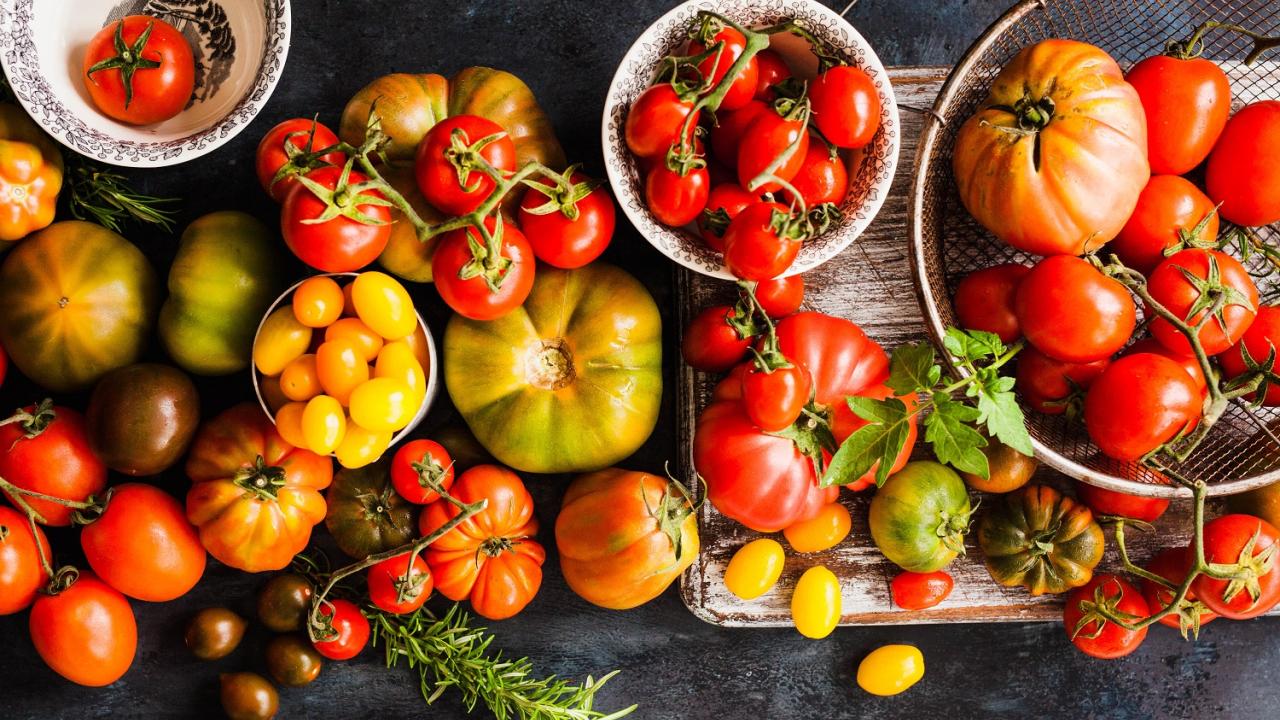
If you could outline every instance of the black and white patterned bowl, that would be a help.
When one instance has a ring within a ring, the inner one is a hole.
[[[602,120],[602,136],[607,174],[619,203],[631,222],[652,245],[676,262],[704,275],[732,279],[719,252],[712,250],[699,236],[686,230],[666,227],[655,219],[644,204],[643,177],[623,138],[626,114],[634,100],[649,87],[661,58],[678,50],[699,10],[715,11],[747,27],[763,27],[795,18],[817,37],[829,44],[842,59],[868,73],[878,89],[882,107],[881,127],[870,145],[849,157],[850,192],[841,206],[844,220],[824,234],[805,243],[787,276],[815,268],[847,248],[870,224],[886,199],[897,166],[900,144],[899,114],[888,74],[868,42],[839,15],[814,0],[689,0],[670,11],[645,30],[626,53],[609,87]],[[802,39],[788,34],[775,36],[771,47],[782,55],[797,77],[813,78],[818,63]]]
[[[138,167],[169,166],[197,158],[224,144],[248,125],[268,99],[283,71],[290,37],[290,0],[0,0],[0,61],[18,99],[39,125],[63,144],[84,155],[114,165]],[[96,110],[80,77],[87,41],[108,23],[132,13],[156,16],[175,26],[190,41],[196,61],[196,86],[192,102],[176,117],[154,125],[137,127],[121,124]]]

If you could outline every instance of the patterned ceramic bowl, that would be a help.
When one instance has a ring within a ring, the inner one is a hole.
[[[113,165],[140,167],[169,166],[200,157],[236,136],[256,115],[270,95],[282,73],[288,49],[290,29],[289,0],[0,0],[0,61],[20,102],[44,130],[77,152]],[[96,110],[80,77],[87,42],[107,23],[131,14],[151,15],[171,23],[189,39],[196,61],[196,86],[192,101],[177,117],[151,126],[135,127],[117,122]]]
[[[795,18],[846,62],[864,70],[874,81],[882,101],[881,128],[869,146],[848,156],[850,190],[841,207],[844,220],[824,234],[805,243],[787,276],[812,269],[843,251],[870,225],[886,197],[897,166],[900,144],[899,115],[888,74],[867,41],[839,15],[814,0],[690,0],[673,9],[644,31],[625,55],[609,87],[602,120],[602,136],[607,174],[624,213],[647,240],[672,260],[702,274],[731,279],[721,256],[694,233],[661,225],[644,205],[643,179],[634,158],[622,138],[626,114],[634,100],[650,85],[661,58],[679,50],[696,15],[703,10],[715,11],[747,27],[764,27]],[[817,62],[805,41],[788,33],[775,36],[771,47],[782,55],[798,78],[810,79],[816,74]]]

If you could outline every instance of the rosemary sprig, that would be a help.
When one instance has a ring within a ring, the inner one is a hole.
[[[528,659],[505,660],[500,651],[489,651],[494,637],[483,628],[472,627],[470,617],[455,605],[441,618],[424,608],[410,615],[395,615],[372,609],[365,610],[374,627],[373,643],[385,645],[387,667],[395,667],[402,659],[419,674],[422,694],[428,704],[433,703],[450,688],[455,688],[462,694],[462,701],[469,713],[481,702],[500,720],[614,720],[627,716],[637,709],[636,705],[609,714],[592,709],[595,694],[617,671],[611,672],[598,680],[588,677],[581,686],[554,676],[540,679],[533,677],[533,667]]]
[[[75,218],[94,222],[118,233],[125,222],[134,221],[157,226],[166,231],[173,231],[175,211],[171,206],[177,202],[177,198],[164,198],[142,194],[135,190],[124,176],[72,153],[64,153],[68,168],[69,183],[68,208]]]

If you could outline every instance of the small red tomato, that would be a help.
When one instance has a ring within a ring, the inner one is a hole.
[[[1240,340],[1254,320],[1259,300],[1258,290],[1247,270],[1234,258],[1222,252],[1202,249],[1187,249],[1168,257],[1148,276],[1148,290],[1153,299],[1176,316],[1194,324],[1209,310],[1201,306],[1192,317],[1190,312],[1201,304],[1203,295],[1222,291],[1227,293],[1220,315],[1207,323],[1199,332],[1199,340],[1208,355],[1221,353]],[[1150,324],[1150,333],[1165,347],[1183,354],[1193,353],[1190,343],[1182,333],[1164,318],[1155,317]],[[1216,276],[1218,289],[1212,288]]]
[[[1169,349],[1153,338],[1149,337],[1132,344],[1124,350],[1124,355],[1129,355],[1141,353],[1150,353],[1165,356],[1181,365],[1198,388],[1202,397],[1207,394],[1207,382],[1202,368],[1197,358],[1193,355],[1180,353]]]
[[[849,66],[835,66],[820,74],[810,86],[809,95],[812,106],[812,122],[830,142],[841,148],[854,149],[862,148],[871,142],[880,126],[881,103],[874,81],[861,69]]]
[[[137,646],[137,627],[136,618],[127,598],[87,571],[82,570],[70,586],[53,595],[39,594],[33,604],[28,618],[29,634],[37,652],[49,667],[70,681],[89,687],[102,687],[112,684],[126,673],[135,659]]]
[[[1107,247],[1106,252],[1114,252],[1124,264],[1147,275],[1165,259],[1165,250],[1181,242],[1180,231],[1190,232],[1207,219],[1199,238],[1206,242],[1213,242],[1218,237],[1219,221],[1214,203],[1191,182],[1181,177],[1172,175],[1157,175],[1152,178],[1139,196],[1137,207],[1118,235]]]
[[[1194,382],[1179,364],[1161,355],[1142,353],[1123,357],[1111,363],[1094,381],[1085,398],[1084,413],[1086,429],[1096,445],[1109,457],[1123,461],[1136,461],[1196,423],[1202,411],[1202,397]]]
[[[17,613],[31,605],[40,590],[47,585],[48,576],[41,561],[41,556],[52,563],[49,543],[43,531],[37,526],[33,529],[24,514],[0,504],[0,616]]]
[[[782,204],[762,201],[747,207],[731,222],[724,236],[725,245],[724,258],[726,266],[733,275],[741,279],[759,281],[768,280],[784,273],[792,264],[799,252],[802,242],[780,232],[780,226],[789,221],[789,211]]]
[[[409,551],[378,563],[369,569],[367,582],[370,601],[381,610],[395,614],[408,614],[420,608],[430,596],[433,589],[433,579],[426,561],[420,556],[413,556]],[[410,566],[410,556],[414,561]]]
[[[265,192],[278,203],[282,202],[290,189],[297,184],[296,175],[303,174],[313,168],[296,165],[290,162],[300,154],[318,151],[337,144],[339,140],[330,128],[312,119],[294,118],[279,123],[264,135],[257,148],[255,159],[255,168],[258,179]],[[339,166],[345,162],[346,157],[343,153],[334,151],[318,158],[325,164]]]
[[[836,152],[820,139],[811,136],[808,145],[804,159],[796,175],[791,181],[791,185],[799,192],[807,207],[811,207],[826,203],[840,205],[844,200],[848,191],[848,173],[844,161]]]
[[[28,420],[0,425],[0,476],[18,488],[76,502],[83,502],[102,491],[107,485],[107,469],[91,448],[83,415],[76,411],[59,406],[33,407],[23,409],[31,416]],[[28,496],[24,501],[40,516],[37,522],[49,526],[67,526],[72,524],[73,509],[50,501]]]
[[[371,628],[369,622],[353,602],[342,599],[336,599],[323,602],[319,611],[322,618],[327,618],[331,631],[324,635],[327,639],[313,641],[313,645],[320,654],[332,660],[348,660],[359,654],[367,644],[371,633]]]
[[[1141,592],[1131,584],[1115,575],[1101,573],[1084,585],[1072,591],[1067,597],[1064,613],[1064,625],[1069,639],[1082,652],[1098,659],[1113,659],[1125,656],[1136,650],[1146,638],[1147,628],[1135,631],[1128,630],[1098,615],[1094,608],[1105,606],[1115,612],[1140,619],[1149,614],[1149,608]]]
[[[1097,515],[1108,515],[1129,518],[1153,524],[1167,509],[1170,503],[1167,499],[1143,497],[1106,489],[1082,482],[1076,482],[1077,496]]]
[[[697,315],[686,328],[681,347],[683,357],[690,366],[705,372],[722,372],[727,371],[742,360],[749,350],[754,337],[735,317],[735,307],[723,305],[706,308]]]
[[[670,227],[682,227],[696,220],[707,205],[710,188],[709,173],[705,167],[692,169],[683,175],[677,170],[673,170],[664,163],[653,169],[645,180],[645,198],[647,206],[658,221]]]
[[[615,229],[616,211],[612,196],[603,185],[594,186],[590,177],[575,171],[562,188],[545,179],[540,179],[526,191],[521,201],[518,222],[538,259],[558,268],[572,269],[584,266],[598,258],[610,244]]]
[[[766,48],[758,53],[756,57],[758,64],[758,77],[755,95],[756,100],[768,101],[772,100],[774,94],[771,88],[793,76],[791,71],[782,56],[773,50]]]
[[[459,216],[471,213],[491,195],[496,185],[495,180],[482,169],[485,164],[501,172],[515,171],[516,153],[514,142],[503,127],[486,118],[474,115],[459,115],[442,120],[433,126],[418,146],[414,163],[414,172],[418,188],[429,203],[448,215]]]
[[[743,376],[742,399],[748,416],[755,425],[766,432],[779,432],[791,426],[800,416],[811,395],[812,387],[810,374],[804,367],[794,364],[766,371],[755,366]]]
[[[1280,164],[1274,160],[1280,156],[1280,100],[1267,100],[1251,104],[1237,112],[1228,122],[1209,158],[1206,174],[1206,185],[1209,197],[1221,205],[1220,212],[1223,218],[1239,225],[1253,227],[1268,225],[1280,221]]]
[[[628,112],[624,128],[624,139],[631,152],[641,158],[658,157],[664,156],[672,146],[678,142],[681,128],[693,110],[694,101],[682,99],[670,83],[663,83],[649,88],[636,99]],[[689,126],[691,131],[697,126],[696,114]]]
[[[89,42],[85,52],[83,68],[86,87],[95,106],[106,115],[121,122],[134,125],[149,125],[173,118],[186,107],[194,92],[195,62],[190,45],[182,32],[160,19],[146,15],[130,15],[99,30]]]
[[[1275,548],[1280,532],[1268,522],[1254,516],[1241,514],[1230,514],[1216,518],[1205,525],[1203,535],[1205,560],[1209,563],[1233,566],[1244,574],[1239,580],[1219,580],[1203,574],[1194,579],[1192,587],[1198,598],[1210,610],[1228,619],[1240,620],[1256,617],[1267,612],[1280,601],[1280,572],[1275,569]]]
[[[425,439],[418,439],[407,443],[397,450],[391,462],[390,475],[393,487],[406,500],[414,504],[425,505],[440,499],[439,494],[422,478],[430,479],[447,491],[452,486],[454,479],[453,461],[447,450],[437,442]]]
[[[730,222],[746,207],[759,201],[758,197],[754,196],[741,188],[736,182],[717,184],[710,191],[705,209],[699,216],[697,221],[700,234],[712,249],[723,252],[724,248],[723,236]]]
[[[739,109],[716,116],[716,124],[711,128],[710,135],[711,150],[716,159],[736,170],[739,149],[745,133],[752,122],[765,112],[773,112],[765,102],[753,101]]]
[[[325,167],[308,172],[304,177],[317,185],[322,197],[299,181],[286,195],[281,210],[281,230],[286,244],[299,259],[314,268],[329,273],[354,272],[373,262],[381,253],[389,240],[392,228],[389,208],[362,202],[362,198],[383,198],[375,189],[366,189],[357,194],[337,190],[344,169],[337,167]],[[341,211],[364,216],[373,223],[367,223],[341,214],[319,223],[331,204]],[[363,174],[352,171],[347,178],[348,186],[355,186],[368,180]]]
[[[1155,556],[1146,566],[1146,570],[1167,580],[1176,585],[1180,585],[1184,581],[1191,564],[1190,548],[1184,546],[1167,548]],[[1189,591],[1177,611],[1160,619],[1160,623],[1173,628],[1190,630],[1207,624],[1218,616],[1197,600],[1194,591]],[[1144,578],[1141,583],[1142,591],[1152,613],[1159,612],[1173,600],[1176,592]]]
[[[1016,292],[1014,307],[1020,329],[1030,344],[1052,358],[1073,363],[1087,363],[1110,356],[1122,348],[1132,336],[1136,321],[1136,308],[1129,292],[1119,281],[1106,276],[1086,260],[1066,255],[1055,255],[1041,260],[1021,281]],[[1063,308],[1071,308],[1071,313],[1064,313]]]
[[[1029,266],[1013,263],[1006,263],[970,273],[958,283],[954,301],[955,310],[960,326],[965,329],[995,333],[1005,343],[1012,343],[1022,335],[1014,309],[1014,301],[1020,281],[1030,272]]]
[[[1025,402],[1038,412],[1051,415],[1066,413],[1074,395],[1083,402],[1083,393],[1092,383],[1111,363],[1110,357],[1088,363],[1071,363],[1055,360],[1029,345],[1018,355],[1015,387]]]
[[[1231,88],[1228,78],[1218,64],[1206,58],[1183,59],[1167,55],[1157,55],[1145,59],[1132,66],[1125,78],[1137,91],[1147,118],[1149,158],[1152,174],[1182,175],[1199,166],[1209,154],[1227,123],[1231,108]]]
[[[783,188],[778,182],[771,180],[765,181],[755,188],[751,186],[752,181],[763,175],[767,168],[786,153],[791,153],[780,167],[771,172],[773,176],[785,182],[790,182],[799,172],[808,151],[809,135],[804,125],[797,119],[788,119],[771,108],[752,119],[743,136],[748,142],[742,142],[738,148],[736,168],[740,185],[749,191],[762,193],[779,191]]]
[[[890,586],[893,603],[905,610],[921,610],[936,606],[946,599],[952,591],[954,582],[951,576],[944,571],[921,573],[906,571],[894,576]]]
[[[783,278],[777,278],[761,281],[756,284],[755,291],[756,300],[770,318],[777,319],[790,315],[798,311],[804,299],[805,285],[802,276],[797,274]]]
[[[512,223],[505,223],[501,230],[501,237],[496,239],[497,225],[492,216],[485,219],[485,226],[498,242],[499,256],[505,265],[471,276],[465,271],[476,261],[468,237],[483,246],[487,242],[473,225],[448,232],[441,239],[432,257],[432,273],[437,290],[448,306],[462,316],[475,320],[492,320],[502,316],[522,305],[532,289],[536,261],[528,241],[520,230]],[[497,286],[496,290],[490,287],[490,279]]]
[[[746,47],[746,37],[733,27],[724,26],[708,39],[690,41],[687,55],[699,55],[711,48],[723,48],[698,64],[698,70],[712,92],[726,76],[735,62],[743,53]],[[719,104],[718,110],[731,111],[742,107],[753,100],[758,80],[758,60],[753,56],[732,80],[731,85]]]
[[[1237,343],[1227,350],[1217,356],[1227,379],[1233,379],[1245,374],[1249,370],[1244,353],[1247,349],[1249,358],[1259,365],[1265,365],[1272,353],[1276,355],[1272,370],[1280,370],[1280,307],[1268,305],[1259,306],[1255,320]],[[1268,383],[1263,401],[1263,405],[1272,406],[1280,405],[1280,383]],[[1247,397],[1252,400],[1257,394],[1253,393]]]

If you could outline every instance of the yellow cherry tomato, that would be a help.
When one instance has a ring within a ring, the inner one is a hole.
[[[369,379],[369,367],[359,347],[349,337],[323,342],[316,351],[317,373],[321,385],[327,395],[331,396],[344,406],[348,404],[350,395],[355,387]]]
[[[851,526],[851,517],[849,511],[838,501],[822,507],[816,516],[809,520],[796,523],[784,529],[783,534],[794,550],[801,553],[813,553],[829,549],[837,545],[848,536]]]
[[[838,623],[842,613],[842,598],[839,583],[835,575],[823,565],[808,568],[802,575],[797,584],[792,597],[791,606],[792,618],[797,630],[806,637],[814,639],[824,638],[832,632]]]
[[[263,399],[269,408],[274,412],[290,401],[283,393],[278,377],[268,377],[264,376],[259,379],[259,389]]]
[[[319,381],[316,358],[314,354],[307,353],[296,358],[285,367],[279,378],[281,391],[289,400],[304,402],[323,392]]]
[[[754,599],[769,591],[777,582],[783,569],[785,557],[782,546],[775,540],[768,538],[762,538],[747,543],[736,551],[725,570],[724,581],[727,589],[736,596],[745,600]]]
[[[287,364],[307,351],[311,341],[312,330],[297,321],[290,307],[284,306],[278,308],[268,316],[261,326],[254,343],[253,358],[255,366],[264,376],[278,376]]]
[[[420,323],[415,332],[402,340],[406,343],[413,349],[414,354],[420,365],[425,371],[430,365],[430,361],[428,352],[428,343],[424,328]]]
[[[302,414],[302,433],[306,443],[306,448],[320,455],[326,455],[334,452],[343,439],[346,429],[346,418],[343,408],[337,399],[327,395],[318,395],[307,402]]]
[[[334,452],[339,464],[346,468],[353,469],[365,466],[377,460],[388,448],[392,439],[392,433],[367,430],[353,422],[347,424],[344,438]]]
[[[906,690],[922,679],[925,670],[923,655],[918,648],[908,645],[887,645],[876,649],[866,656],[859,664],[856,677],[857,683],[866,692],[880,696],[890,696],[898,694]]]
[[[344,309],[344,296],[341,288],[331,277],[317,276],[308,279],[299,285],[292,298],[292,307],[295,318],[303,325],[313,328],[325,327],[337,321]]]
[[[291,445],[305,449],[308,445],[303,430],[303,416],[307,403],[303,402],[290,402],[280,407],[276,412],[274,417],[277,430],[282,438]]]
[[[351,418],[354,423],[370,430],[392,432],[400,430],[411,421],[418,408],[410,389],[401,381],[389,378],[373,378],[359,385],[351,392],[349,405]]]
[[[373,377],[394,379],[404,383],[409,389],[414,400],[415,414],[425,395],[425,374],[412,349],[404,340],[387,343],[379,353],[374,368]]]
[[[350,340],[359,348],[362,358],[367,362],[373,362],[384,343],[384,339],[358,318],[341,318],[328,327],[325,331],[324,340],[346,339]]]
[[[357,316],[376,332],[388,340],[397,340],[411,335],[417,326],[417,318],[411,298],[403,286],[396,280],[383,272],[372,271],[361,273],[351,284],[353,301]]]

